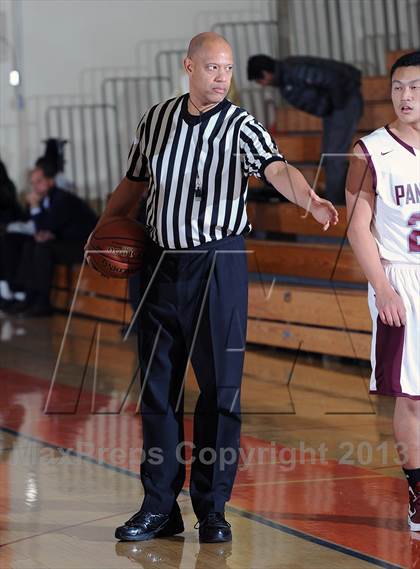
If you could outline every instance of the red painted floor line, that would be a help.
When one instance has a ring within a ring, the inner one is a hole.
[[[411,539],[406,520],[406,484],[404,480],[382,475],[376,471],[354,466],[339,464],[336,460],[305,462],[297,453],[297,462],[293,468],[284,464],[270,464],[270,452],[282,453],[284,459],[289,451],[282,445],[274,445],[250,435],[241,438],[242,455],[251,464],[241,461],[231,502],[232,505],[278,523],[377,558],[406,567],[412,566],[413,555],[420,558],[420,541]],[[128,412],[121,414],[90,414],[91,393],[83,393],[76,414],[70,414],[76,401],[78,388],[56,384],[51,402],[51,410],[60,409],[68,414],[43,414],[49,383],[45,380],[7,369],[0,369],[2,396],[0,404],[0,421],[3,426],[59,447],[67,448],[96,460],[138,473],[141,430],[139,416]],[[117,409],[120,403],[105,395],[96,395],[96,409]],[[186,419],[187,440],[191,440],[192,420]],[[260,451],[266,457],[263,465],[254,463]]]

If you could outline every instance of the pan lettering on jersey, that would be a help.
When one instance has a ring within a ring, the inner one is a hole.
[[[415,183],[404,185],[403,184],[394,186],[394,191],[395,201],[398,206],[420,203],[420,182]]]

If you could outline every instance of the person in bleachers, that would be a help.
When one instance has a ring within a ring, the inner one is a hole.
[[[67,142],[67,140],[56,138],[49,138],[43,142],[46,144],[44,155],[38,159],[35,165],[38,165],[38,162],[44,160],[49,163],[55,172],[55,185],[59,188],[70,191],[74,189],[74,185],[67,177],[64,173],[65,163],[64,149]]]
[[[4,245],[4,235],[9,224],[21,219],[23,215],[23,211],[18,199],[15,185],[9,176],[5,165],[0,159],[0,309],[6,306],[14,299],[13,291],[10,289],[4,263],[4,257],[3,253]]]
[[[352,65],[334,60],[308,56],[294,56],[281,60],[276,60],[266,55],[255,55],[248,59],[248,79],[256,82],[263,86],[274,86],[279,88],[282,96],[289,104],[303,111],[322,118],[323,122],[322,154],[326,180],[326,198],[336,204],[345,204],[345,185],[348,163],[347,154],[363,111],[363,101],[361,93],[361,72]]]
[[[55,182],[56,166],[43,159],[39,159],[30,175],[31,190],[26,197],[29,208],[29,217],[35,227],[34,237],[25,242],[22,253],[19,258],[18,280],[23,284],[26,295],[26,301],[15,312],[22,312],[26,315],[33,316],[42,316],[51,314],[50,293],[54,266],[59,263],[69,265],[82,262],[84,253],[83,246],[97,222],[96,214],[84,201],[72,193],[57,187]],[[9,247],[9,262],[13,263],[16,257]]]
[[[20,268],[20,259],[26,242],[31,242],[36,229],[29,215],[21,211],[20,215],[9,220],[8,224],[4,226],[3,231],[7,233],[7,238],[0,239],[0,307],[3,311],[11,313],[21,311],[26,305],[26,295],[24,288],[22,272]],[[36,161],[35,166],[48,162],[50,170],[54,175],[55,186],[65,190],[74,190],[74,185],[64,174],[65,161],[64,150],[67,141],[59,138],[48,138],[45,142],[45,150],[43,155]],[[6,257],[6,262],[2,261]]]
[[[9,176],[5,165],[0,159],[0,226],[4,227],[6,225],[11,222],[21,218],[22,213],[22,209],[17,197],[17,193],[15,185]]]

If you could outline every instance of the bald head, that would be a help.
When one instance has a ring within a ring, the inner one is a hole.
[[[200,54],[208,51],[212,51],[215,49],[225,51],[230,53],[232,52],[230,44],[220,35],[216,33],[212,32],[203,32],[193,37],[190,42],[188,49],[187,57],[191,59]]]
[[[221,101],[227,94],[232,76],[233,62],[233,57],[232,50],[228,42],[221,36],[213,32],[207,32],[196,35],[191,41],[189,47],[187,56],[184,61],[184,67],[189,77],[189,84],[190,98],[196,107],[204,108],[208,106],[214,105]]]

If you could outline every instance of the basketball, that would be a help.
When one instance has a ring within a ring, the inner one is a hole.
[[[147,234],[143,225],[136,220],[126,217],[113,217],[98,227],[93,233],[89,241],[89,261],[91,266],[105,277],[122,279],[127,278],[137,272],[141,267],[143,253],[147,239]]]

